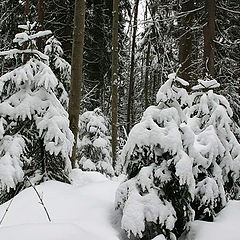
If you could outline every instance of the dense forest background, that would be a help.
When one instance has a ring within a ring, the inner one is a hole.
[[[70,182],[69,173],[72,168],[78,167],[84,170],[98,171],[110,177],[123,173],[127,174],[127,178],[117,191],[116,208],[122,212],[122,228],[128,232],[131,239],[150,239],[160,234],[170,240],[180,237],[183,232],[188,230],[189,223],[195,219],[213,220],[214,216],[223,208],[229,199],[238,199],[240,182],[240,132],[239,128],[240,124],[240,9],[239,0],[70,0],[63,1],[36,0],[2,0],[0,4],[0,100],[0,136],[1,140],[0,153],[0,203],[5,202],[33,182],[37,184],[48,179]],[[137,216],[125,214],[133,207],[133,201],[138,202],[143,198],[141,203],[146,208],[151,205],[163,208],[164,216],[159,213],[155,216],[157,209],[143,210],[144,227],[140,229],[134,225],[123,224]]]
[[[200,78],[204,78],[208,73],[222,84],[220,90],[229,100],[234,110],[234,120],[239,123],[239,98],[239,65],[239,6],[238,1],[192,1],[152,1],[120,1],[120,9],[119,54],[120,70],[118,86],[120,111],[119,126],[126,126],[126,111],[128,104],[132,105],[130,122],[131,126],[139,120],[142,110],[154,102],[156,92],[166,79],[169,73],[178,71],[179,76],[189,81],[195,82]],[[86,22],[84,56],[84,78],[82,106],[82,111],[86,109],[91,110],[100,106],[105,114],[110,115],[111,109],[109,104],[111,97],[111,57],[112,1],[90,1],[86,1]],[[74,1],[1,1],[1,50],[6,50],[13,46],[12,40],[18,31],[18,24],[26,22],[26,20],[39,22],[39,29],[51,30],[56,38],[61,42],[65,60],[71,62],[74,7]],[[128,93],[130,77],[134,83],[131,95],[133,104],[126,101],[125,97]],[[1,64],[2,74],[6,69],[6,65]],[[138,28],[134,37],[133,27]],[[208,66],[206,66],[206,60],[209,56]],[[136,45],[133,53],[131,46]],[[138,16],[134,22],[134,13]]]

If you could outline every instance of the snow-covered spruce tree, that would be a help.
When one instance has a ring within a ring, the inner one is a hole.
[[[70,168],[70,158],[73,140],[73,136],[69,128],[68,115],[55,94],[57,88],[59,83],[58,80],[48,65],[48,57],[35,48],[35,39],[50,34],[49,31],[34,32],[35,23],[33,24],[27,23],[27,25],[20,25],[19,28],[25,31],[15,35],[14,42],[21,46],[27,46],[27,49],[14,49],[0,53],[0,55],[7,57],[14,57],[20,60],[27,61],[12,71],[0,77],[0,177],[0,182],[1,192],[10,190],[15,188],[18,183],[23,181],[25,175],[29,177],[36,183],[46,179],[54,179],[67,181],[67,175]]]
[[[240,146],[231,129],[233,123],[231,119],[233,113],[228,102],[225,97],[214,93],[212,89],[219,87],[219,83],[215,80],[199,80],[199,84],[193,88],[194,92],[191,96],[192,100],[192,105],[188,112],[188,119],[187,124],[182,124],[181,128],[184,134],[184,144],[187,154],[194,159],[194,166],[193,171],[196,182],[195,197],[193,207],[196,213],[196,218],[213,219],[216,213],[220,211],[225,205],[229,198],[235,198],[239,196],[240,153]]]
[[[79,160],[78,164],[81,169],[91,171],[98,171],[108,176],[114,176],[114,171],[112,165],[111,148],[109,128],[109,124],[107,119],[103,114],[100,108],[97,108],[92,111],[87,111],[80,116],[79,123],[79,127],[80,131],[79,133],[78,152]]]
[[[44,50],[44,54],[46,54],[49,58],[49,66],[52,70],[56,76],[59,81],[56,94],[60,101],[67,107],[68,103],[68,92],[70,88],[71,72],[71,66],[66,60],[62,58],[63,54],[62,44],[53,36],[46,41],[46,45]]]
[[[126,144],[123,149],[121,157],[124,162],[127,169],[128,180],[121,184],[118,189],[116,195],[116,208],[122,212],[121,227],[127,231],[129,239],[140,239],[149,240],[160,234],[164,235],[166,239],[171,240],[175,239],[188,229],[188,223],[194,219],[194,212],[191,207],[191,203],[194,197],[195,182],[192,170],[193,160],[185,153],[183,143],[183,135],[180,128],[181,123],[185,121],[183,109],[188,103],[188,95],[185,89],[181,87],[189,84],[172,73],[168,81],[161,87],[157,95],[158,106],[149,106],[144,113],[141,122],[135,125],[132,129]]]

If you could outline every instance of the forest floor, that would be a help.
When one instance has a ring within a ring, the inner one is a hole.
[[[239,240],[240,238],[240,201],[229,201],[227,205],[218,215],[213,222],[195,221],[192,225],[192,229],[189,234],[188,238],[185,240]]]
[[[53,181],[48,181],[36,187],[43,200],[51,219],[50,223],[33,187],[26,189],[17,195],[13,200],[9,209],[0,226],[0,239],[3,240],[97,240],[120,240],[120,233],[117,229],[118,220],[115,213],[114,206],[115,192],[122,178],[111,180],[106,179],[103,175],[95,172],[84,172],[77,170],[72,173],[73,184],[71,185]],[[192,230],[186,240],[240,240],[240,230],[239,224],[240,220],[240,202],[236,201],[231,201],[225,209],[219,214],[214,223],[209,223],[197,221],[192,224]],[[0,220],[4,214],[9,203],[8,202],[0,206]]]

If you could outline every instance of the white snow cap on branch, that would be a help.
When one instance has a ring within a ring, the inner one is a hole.
[[[34,34],[30,35],[29,36],[26,32],[20,33],[18,33],[16,34],[14,39],[13,40],[14,43],[18,43],[20,47],[21,46],[26,42],[28,42],[34,40],[38,38],[44,37],[53,33],[49,30],[44,30],[46,31],[40,31]]]
[[[198,85],[197,85],[193,87],[192,86],[192,90],[196,90],[211,89],[220,87],[220,85],[215,79],[211,80],[203,80],[199,79],[198,81]]]
[[[52,31],[48,30],[43,31],[39,31],[36,33],[34,33],[34,28],[35,28],[37,24],[35,21],[32,25],[28,20],[26,25],[19,25],[18,28],[19,28],[26,31],[25,32],[19,33],[16,34],[14,39],[13,40],[14,43],[18,43],[19,46],[21,46],[26,42],[28,42],[34,40],[38,38],[44,37],[49,35],[52,34]]]
[[[165,82],[164,85],[162,85],[158,92],[156,96],[156,99],[157,103],[163,102],[167,102],[169,100],[173,101],[176,100],[180,100],[181,102],[181,104],[188,104],[189,100],[187,92],[183,87],[182,89],[183,86],[186,87],[190,84],[189,83],[182,79],[178,77],[177,77],[175,73],[173,73],[168,75],[168,81]]]
[[[35,49],[28,49],[22,50],[16,49],[13,49],[9,50],[0,52],[0,56],[5,56],[5,58],[13,58],[17,55],[27,54],[31,55],[35,55],[38,59],[39,58],[45,62],[48,63],[49,57],[41,52]]]
[[[163,236],[165,235],[160,234],[162,235],[159,235],[152,239],[153,240],[165,240],[167,239]]]
[[[34,29],[36,27],[37,23],[37,22],[30,23],[30,21],[26,21],[28,22],[25,24],[18,25],[18,28],[24,30],[25,30],[28,31],[26,30],[30,31]]]
[[[22,180],[24,175],[22,168],[23,164],[21,160],[21,157],[24,151],[25,147],[25,142],[23,138],[19,135],[12,136],[6,135],[1,139],[0,144],[0,189],[3,188],[1,189],[7,188],[8,191],[11,188],[15,188],[16,184]]]

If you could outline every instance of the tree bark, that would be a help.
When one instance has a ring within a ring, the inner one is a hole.
[[[126,127],[127,134],[129,134],[131,126],[133,122],[133,111],[134,93],[134,78],[135,60],[135,56],[136,40],[137,28],[137,24],[138,10],[139,0],[135,0],[135,7],[133,25],[133,30],[132,41],[131,54],[130,73],[129,88],[128,97],[127,116],[127,129]]]
[[[24,17],[26,23],[29,19],[29,11],[30,5],[29,0],[25,0],[24,7]]]
[[[29,1],[31,0],[25,0],[24,7],[24,19],[26,24],[29,20],[29,13],[30,7],[30,3]],[[23,63],[24,65],[30,58],[31,57],[27,54],[23,54],[23,59],[22,57]],[[27,49],[27,45],[28,45],[26,41],[23,45],[23,49]]]
[[[112,38],[112,151],[113,167],[115,168],[117,160],[117,131],[118,111],[118,60],[118,45],[119,47],[118,40],[119,19],[119,0],[113,0],[113,17]]]
[[[186,13],[188,15],[183,16],[181,19],[181,23],[182,27],[181,36],[179,42],[179,61],[181,66],[180,67],[179,71],[178,76],[189,82],[191,88],[191,79],[190,72],[191,74],[192,54],[192,43],[193,39],[192,30],[191,30],[193,18],[193,14],[188,12],[189,11],[193,10],[194,6],[194,2],[193,0],[189,0],[182,3],[182,13]]]
[[[207,15],[207,22],[205,26],[204,27],[204,70],[205,75],[211,76],[214,77],[215,71],[214,65],[214,61],[215,53],[214,54],[215,48],[214,40],[215,34],[215,30],[216,10],[216,0],[205,0],[205,3]]]
[[[69,112],[70,128],[73,133],[74,137],[74,142],[71,159],[72,168],[76,168],[76,153],[78,134],[79,129],[78,127],[79,117],[80,111],[81,89],[83,82],[83,51],[84,43],[85,21],[85,0],[75,0],[74,26],[73,38],[72,59],[71,82],[70,92],[69,105]]]
[[[44,0],[38,0],[37,14],[38,20],[38,30],[41,31],[43,30],[44,26],[44,4],[45,4]],[[42,38],[37,38],[37,42],[36,42],[38,50],[41,51],[43,51],[43,42]]]
[[[146,56],[146,69],[145,74],[144,89],[145,106],[145,110],[149,105],[149,101],[148,97],[150,96],[148,96],[149,94],[148,95],[149,90],[148,92],[149,86],[149,74],[150,60],[150,56],[151,44],[149,41],[148,44]]]

